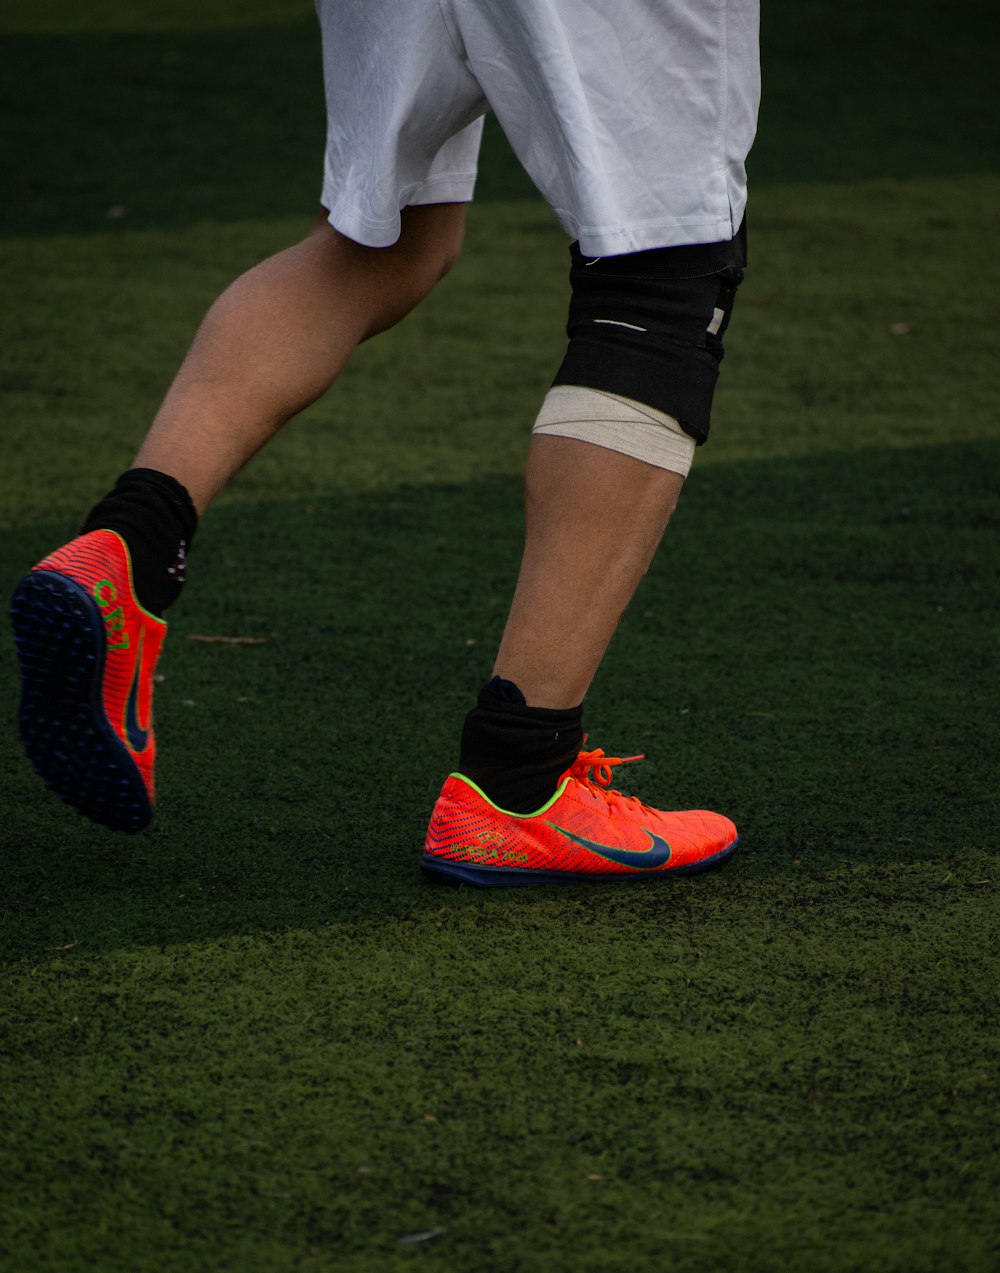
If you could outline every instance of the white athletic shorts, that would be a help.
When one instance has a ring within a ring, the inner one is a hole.
[[[746,203],[745,160],[754,136],[759,95],[758,0],[315,0],[322,28],[328,128],[322,200],[333,226],[366,246],[389,246],[400,236],[400,210],[407,205],[467,201],[472,198],[484,112],[493,110],[518,158],[565,229],[587,255],[616,255],[655,247],[723,241],[736,235]]]

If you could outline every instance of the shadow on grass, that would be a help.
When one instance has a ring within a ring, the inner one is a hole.
[[[7,152],[7,178],[0,227],[6,233],[70,232],[308,214],[318,204],[325,123],[318,32],[312,17],[254,28],[0,36],[5,73],[0,91],[0,147]],[[812,182],[967,174],[989,170],[995,131],[995,98],[984,7],[975,0],[955,0],[943,25],[929,0],[899,0],[877,7],[831,0],[765,8],[762,42],[766,89],[758,143],[752,157],[753,181]],[[534,192],[493,121],[489,123],[476,200],[530,197]]]
[[[154,829],[130,839],[89,826],[38,786],[8,728],[0,741],[4,790],[4,954],[37,958],[78,941],[88,951],[297,927],[374,923],[432,908],[495,905],[494,895],[429,887],[416,870],[423,829],[440,782],[455,762],[460,722],[489,666],[506,613],[520,549],[520,492],[510,478],[488,478],[460,487],[424,487],[306,504],[296,500],[218,509],[200,531],[193,580],[171,626],[158,694],[161,808]],[[713,466],[693,475],[667,543],[624,622],[587,705],[591,741],[615,755],[648,754],[620,783],[650,803],[725,809],[744,830],[744,850],[725,874],[677,887],[725,889],[733,875],[744,881],[934,859],[991,846],[997,803],[989,757],[996,754],[997,689],[990,669],[998,564],[994,473],[1000,444],[988,442]],[[4,536],[4,587],[66,532],[31,526]],[[0,664],[8,720],[14,709],[16,667],[7,643]],[[192,636],[262,637],[263,645],[207,645]],[[600,527],[579,551],[600,552]]]

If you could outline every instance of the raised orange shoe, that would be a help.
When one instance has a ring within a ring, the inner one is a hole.
[[[123,831],[138,831],[150,821],[154,799],[155,743],[152,718],[153,674],[168,625],[142,608],[134,593],[128,548],[116,532],[100,529],[82,536],[48,556],[21,579],[13,594],[11,614],[22,677],[20,729],[26,753],[42,779],[59,797],[95,821]]]
[[[553,797],[537,813],[522,815],[497,808],[473,782],[459,774],[449,775],[432,813],[421,868],[432,877],[484,887],[501,887],[590,880],[634,880],[693,873],[721,863],[737,848],[738,838],[734,824],[724,816],[708,811],[661,812],[611,789],[612,767],[642,757],[614,758],[599,750],[582,752],[563,776]]]

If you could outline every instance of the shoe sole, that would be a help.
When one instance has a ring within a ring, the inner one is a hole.
[[[627,873],[592,873],[533,870],[514,868],[468,865],[424,854],[421,863],[422,872],[429,880],[456,885],[467,884],[482,888],[495,887],[513,887],[582,882],[620,882],[647,881],[698,873],[722,865],[734,852],[740,843],[738,838],[719,852],[694,864],[654,871]]]
[[[13,592],[11,615],[22,678],[19,724],[23,746],[38,775],[57,796],[89,818],[118,831],[135,832],[147,825],[153,813],[142,775],[105,716],[102,699],[106,638],[102,618],[86,591],[71,578],[52,571],[36,571],[24,577]]]

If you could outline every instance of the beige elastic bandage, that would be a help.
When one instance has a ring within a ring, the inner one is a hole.
[[[560,385],[549,390],[533,427],[533,433],[572,438],[610,449],[686,477],[691,466],[696,444],[673,417],[654,408],[615,394],[583,387]]]

